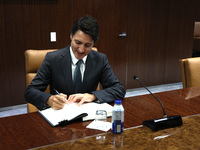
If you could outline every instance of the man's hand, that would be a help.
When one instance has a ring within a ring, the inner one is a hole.
[[[66,102],[67,95],[61,93],[60,95],[53,95],[50,97],[49,98],[47,102],[47,104],[51,106],[52,108],[56,110],[61,109],[64,107],[67,102],[67,100]]]
[[[86,102],[91,102],[97,99],[95,95],[93,94],[86,93],[82,94],[76,94],[70,95],[68,99],[68,103],[71,103],[69,104],[76,102],[80,102],[78,104],[79,106]]]

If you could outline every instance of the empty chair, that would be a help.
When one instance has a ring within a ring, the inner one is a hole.
[[[200,57],[200,22],[195,22],[194,32],[193,43],[193,57]]]
[[[181,59],[180,61],[180,65],[181,69],[182,79],[183,88],[193,87],[198,86],[200,86],[200,57],[196,57],[194,58]]]

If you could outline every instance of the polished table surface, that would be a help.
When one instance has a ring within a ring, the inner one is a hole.
[[[5,149],[26,149],[38,147],[60,143],[70,141],[74,141],[78,139],[86,139],[91,136],[102,134],[106,132],[95,130],[85,128],[92,121],[82,122],[78,122],[62,127],[52,127],[36,112],[32,113],[14,116],[2,118],[0,118],[0,147],[3,147]],[[166,112],[168,116],[175,115],[181,115],[182,117],[200,114],[200,87],[196,87],[194,88],[190,88],[171,91],[158,93],[155,94],[162,102],[165,108]],[[142,125],[142,121],[145,120],[163,117],[162,109],[159,103],[150,94],[138,96],[123,99],[123,105],[125,109],[124,128],[126,129],[123,135],[127,132],[129,132],[129,128],[137,126]],[[146,133],[151,131],[150,129],[144,128]],[[186,125],[183,121],[183,125],[180,127],[184,127]],[[161,130],[160,132],[164,132],[167,130]],[[135,132],[135,137],[139,133]],[[140,133],[141,136],[147,134]],[[107,121],[111,121],[110,117]],[[143,145],[147,141],[143,141]],[[121,136],[117,136],[118,139]],[[114,136],[111,132],[112,136]]]
[[[48,150],[61,149],[59,150],[66,149],[74,150],[81,149],[79,150],[86,149],[93,149],[106,150],[114,149],[137,150],[146,150],[144,149],[153,150],[178,150],[176,149],[183,150],[185,149],[190,150],[200,150],[200,115],[195,115],[197,116],[187,117],[183,118],[183,125],[179,127],[162,130],[155,132],[151,130],[145,126],[126,128],[122,134],[117,135],[110,132],[104,134],[100,134],[89,137],[55,144],[36,148],[33,149],[38,150]]]

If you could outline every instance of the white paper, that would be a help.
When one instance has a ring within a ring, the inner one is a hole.
[[[97,121],[94,120],[94,121],[89,124],[86,128],[88,128],[92,129],[101,130],[107,132],[110,128],[111,130],[112,123],[111,122]]]
[[[83,121],[91,120],[95,119],[96,110],[106,110],[107,112],[107,117],[111,117],[112,115],[112,108],[114,107],[106,103],[99,104],[92,102],[90,103],[83,104],[80,106],[76,105],[79,103],[66,104],[63,109],[57,110],[55,110],[51,108],[49,108],[45,110],[39,111],[42,116],[53,126],[57,125],[60,121],[67,120],[69,121],[75,117],[83,113],[87,113],[89,115],[87,116],[82,118]]]

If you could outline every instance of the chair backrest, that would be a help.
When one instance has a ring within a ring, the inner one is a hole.
[[[194,37],[200,37],[200,22],[195,22],[194,33]]]
[[[193,45],[193,50],[200,51],[200,22],[195,22],[194,32]]]
[[[42,63],[46,54],[48,53],[46,52],[50,52],[58,50],[58,49],[39,50],[36,50],[30,49],[25,51],[25,63],[26,79],[26,86],[28,86],[31,82],[35,76],[37,72],[37,71]],[[33,105],[29,103],[27,103],[27,112],[35,112],[39,110]],[[50,91],[49,86],[48,86],[45,92],[49,93]],[[98,51],[96,47],[93,47],[92,50]],[[97,88],[97,90],[100,90],[100,83]]]
[[[200,57],[196,57],[194,58],[181,59],[180,61],[180,65],[181,69],[182,79],[183,88],[193,87],[198,86],[200,86]]]

